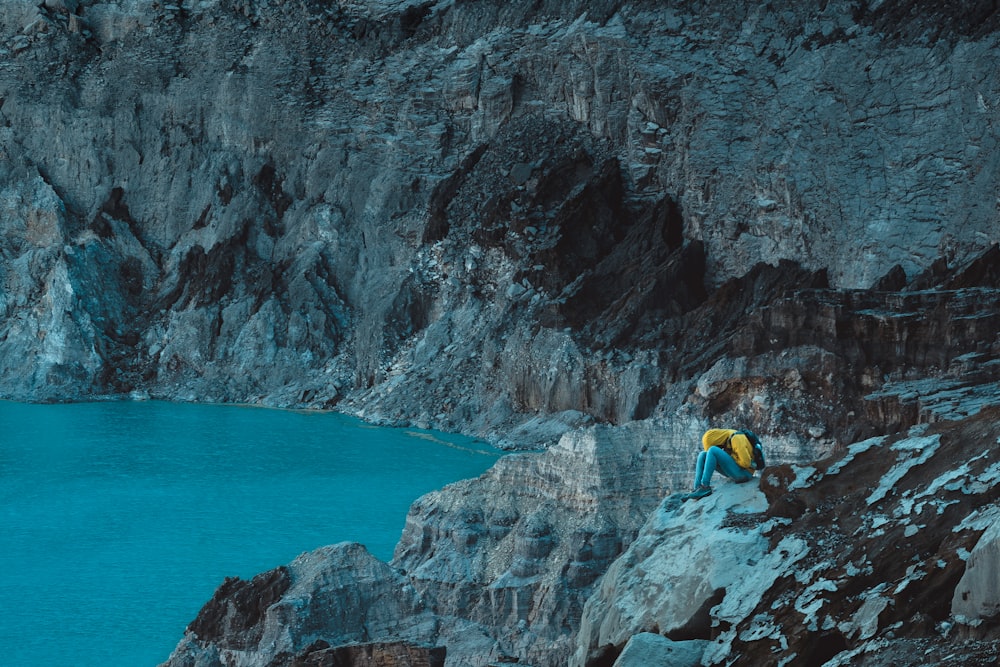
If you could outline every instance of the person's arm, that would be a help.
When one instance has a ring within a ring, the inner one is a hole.
[[[753,453],[752,446],[748,438],[741,434],[737,434],[732,437],[731,441],[732,455],[737,464],[742,468],[749,471],[753,471],[752,463],[753,459]]]
[[[729,449],[731,445],[731,439],[737,431],[732,429],[710,429],[704,433],[702,440],[703,449],[706,451],[713,446],[717,446],[725,449]]]

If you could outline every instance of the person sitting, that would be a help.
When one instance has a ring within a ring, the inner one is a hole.
[[[758,438],[751,432],[732,429],[710,429],[703,434],[702,439],[703,450],[699,453],[696,464],[694,491],[686,497],[693,500],[712,494],[711,479],[716,470],[737,483],[744,483],[752,479],[756,471],[764,469],[763,451]]]

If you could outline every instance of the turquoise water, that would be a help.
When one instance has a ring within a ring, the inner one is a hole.
[[[478,476],[496,460],[499,452],[472,440],[428,432],[370,427],[343,415],[153,402],[115,402],[62,405],[0,404],[0,663],[17,667],[52,665],[141,667],[165,661],[188,624],[226,576],[247,577],[290,561],[304,551],[342,541],[362,541],[374,555],[387,560],[400,536],[409,504],[421,494],[462,478]]]

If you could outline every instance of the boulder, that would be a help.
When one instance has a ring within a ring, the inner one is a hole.
[[[951,606],[952,613],[965,624],[978,625],[986,621],[995,623],[1000,620],[1000,551],[1000,513],[994,512],[994,520],[980,537],[968,557],[963,575],[955,588]]]
[[[756,604],[756,599],[773,581],[781,569],[768,551],[768,541],[760,531],[724,526],[732,512],[755,525],[762,525],[766,502],[755,481],[744,484],[723,482],[716,485],[713,495],[677,504],[677,498],[668,498],[653,512],[628,550],[611,565],[583,610],[576,652],[570,664],[583,667],[609,646],[623,648],[633,635],[653,629],[671,639],[709,639],[712,634],[712,616],[734,619]],[[783,568],[804,555],[804,545],[789,543]]]
[[[630,638],[624,649],[614,663],[613,667],[649,667],[655,665],[674,667],[697,667],[701,665],[701,657],[707,641],[701,640],[673,641],[657,634],[651,633],[639,633]]]

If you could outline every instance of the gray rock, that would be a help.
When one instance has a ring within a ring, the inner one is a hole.
[[[361,545],[342,543],[303,554],[287,566],[257,576],[247,583],[237,579],[228,579],[190,625],[186,634],[165,665],[207,666],[220,664],[265,665],[302,652],[321,637],[328,647],[386,639],[395,641],[431,634],[434,621],[413,587],[396,571],[370,555]]]
[[[951,614],[967,623],[977,626],[986,620],[994,620],[1000,613],[1000,526],[995,515],[989,526],[982,534],[968,558],[965,570],[960,581],[955,588],[951,606]]]
[[[679,631],[708,639],[712,618],[730,621],[755,607],[760,593],[772,584],[784,568],[790,568],[809,551],[804,543],[785,545],[781,567],[776,567],[777,555],[768,555],[767,539],[752,531],[733,530],[722,527],[728,512],[755,517],[755,524],[767,506],[763,494],[751,483],[740,485],[721,481],[707,498],[688,501],[676,510],[666,500],[649,518],[638,537],[624,554],[613,563],[603,578],[600,587],[588,601],[583,611],[577,650],[570,664],[584,666],[606,645],[625,646],[635,634],[645,628],[658,627],[667,637]],[[735,588],[740,591],[730,596],[729,591]],[[754,576],[753,585],[748,580],[751,572]]]
[[[622,652],[614,663],[613,667],[648,667],[654,665],[659,665],[673,667],[696,667],[701,665],[701,659],[707,640],[672,641],[660,635],[649,633],[639,633],[631,637]]]
[[[556,446],[543,453],[507,455],[480,479],[461,482],[421,498],[412,506],[392,563],[402,568],[448,626],[460,617],[489,628],[500,652],[539,662],[559,661],[571,652],[570,638],[559,628],[574,625],[598,578],[634,536],[647,515],[665,493],[688,486],[688,427],[677,425],[668,430],[640,423],[624,428],[593,427],[565,434]],[[450,648],[451,660],[474,660]]]

